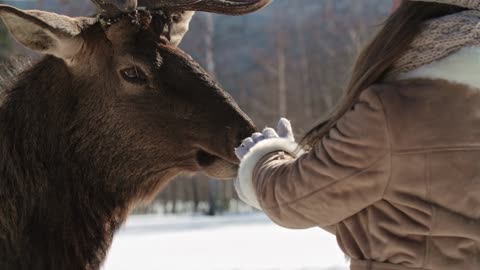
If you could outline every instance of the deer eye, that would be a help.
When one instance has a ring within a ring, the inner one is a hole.
[[[145,73],[139,68],[135,66],[136,67],[131,67],[124,69],[120,71],[121,74],[123,79],[130,83],[139,84],[146,84],[148,79]]]

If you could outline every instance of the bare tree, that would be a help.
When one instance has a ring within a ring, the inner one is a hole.
[[[287,113],[287,67],[285,51],[283,44],[282,34],[278,34],[277,47],[277,58],[278,70],[277,74],[278,82],[278,111],[280,116],[286,117]]]
[[[301,85],[303,92],[303,110],[304,116],[310,119],[313,115],[312,100],[312,94],[310,78],[310,73],[309,58],[307,49],[306,44],[306,35],[305,30],[301,16],[295,16],[295,32],[297,36],[297,47],[299,51],[299,63],[300,69]],[[294,6],[297,11],[304,11],[305,7],[300,1],[295,1]]]

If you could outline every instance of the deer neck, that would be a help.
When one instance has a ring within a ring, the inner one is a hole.
[[[70,76],[60,60],[48,57],[25,73],[20,81],[9,93],[0,109],[0,220],[0,261],[2,261],[2,252],[12,259],[0,265],[0,269],[98,269],[105,257],[114,233],[126,218],[129,211],[130,193],[128,186],[116,187],[113,183],[126,181],[107,176],[108,172],[95,167],[88,152],[80,154],[70,135],[72,126],[68,124],[75,116],[74,104],[56,104],[54,100],[48,100],[64,88],[72,87]],[[63,108],[72,108],[64,115],[57,114],[68,111]]]

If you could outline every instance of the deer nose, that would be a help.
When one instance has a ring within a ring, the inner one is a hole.
[[[245,139],[251,136],[253,136],[251,135],[257,131],[257,130],[253,122],[250,118],[246,118],[246,124],[242,127],[240,129],[238,133],[238,137],[237,139],[238,145]]]

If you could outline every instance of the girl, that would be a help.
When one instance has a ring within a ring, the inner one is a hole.
[[[288,120],[282,119],[277,130],[267,129],[245,140],[236,151],[242,162],[236,184],[240,197],[248,203],[262,210],[275,222],[284,227],[299,229],[318,226],[336,235],[340,247],[351,259],[351,270],[407,270],[412,269],[447,270],[480,270],[480,0],[404,0],[398,6],[374,40],[365,49],[358,59],[345,98],[328,119],[308,133],[299,147],[294,141]],[[301,147],[310,151],[303,153]]]

